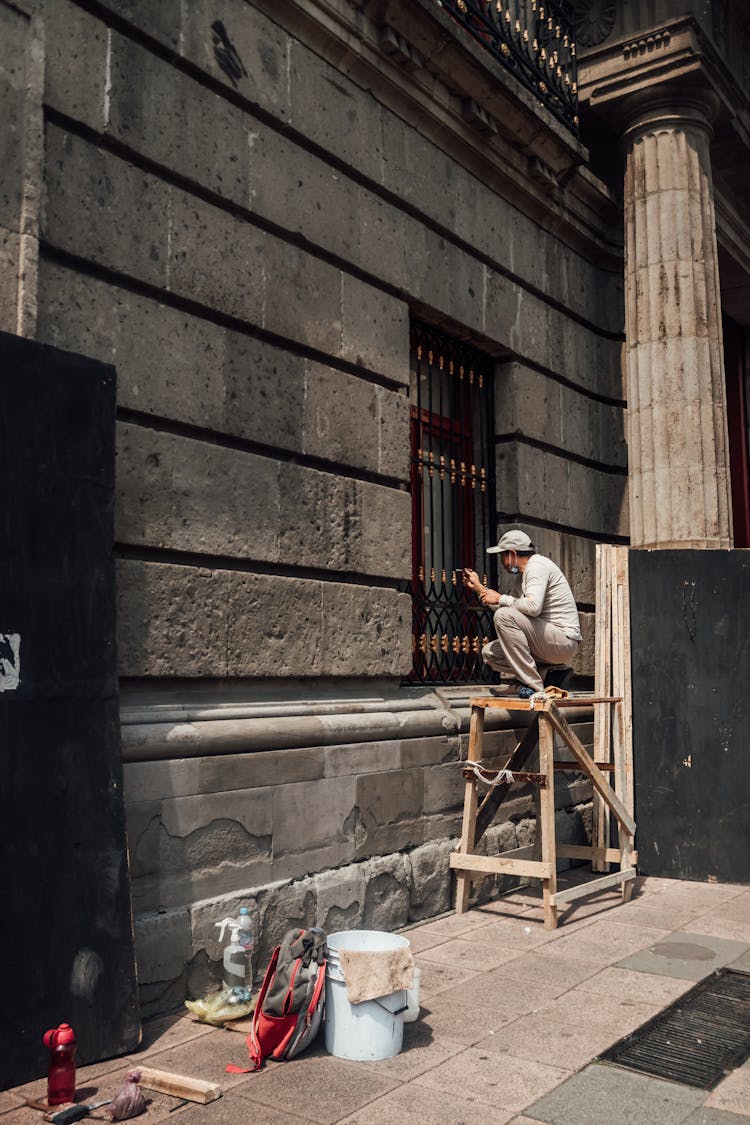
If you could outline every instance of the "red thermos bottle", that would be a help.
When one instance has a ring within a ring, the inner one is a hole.
[[[73,1101],[75,1092],[75,1058],[76,1046],[74,1030],[67,1024],[63,1023],[58,1028],[47,1031],[44,1036],[44,1043],[50,1050],[50,1064],[48,1074],[48,1104],[51,1106]]]

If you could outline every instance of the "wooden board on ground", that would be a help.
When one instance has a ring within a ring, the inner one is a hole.
[[[211,1102],[221,1097],[221,1089],[218,1084],[170,1072],[145,1067],[141,1067],[141,1076],[138,1084],[144,1089],[173,1096],[182,1099],[204,1104]]]

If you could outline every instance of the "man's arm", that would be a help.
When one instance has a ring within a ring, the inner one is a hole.
[[[549,577],[546,570],[539,572],[534,568],[534,572],[530,574],[527,569],[523,581],[523,595],[515,598],[511,595],[501,595],[498,605],[503,606],[511,606],[531,617],[537,617],[543,609]]]

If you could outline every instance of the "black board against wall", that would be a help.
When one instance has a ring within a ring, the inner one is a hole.
[[[46,1073],[49,1055],[41,1040],[45,1030],[68,1021],[76,1031],[80,1063],[131,1051],[140,1038],[122,791],[116,663],[113,543],[115,374],[112,367],[0,333],[0,758],[3,936],[1,1089]]]
[[[750,551],[664,550],[654,551],[630,550],[630,578],[635,806],[640,872],[649,875],[750,884]]]

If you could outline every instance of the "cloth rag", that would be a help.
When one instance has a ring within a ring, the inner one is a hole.
[[[340,950],[341,969],[346,985],[348,1001],[353,1004],[388,995],[394,992],[412,987],[414,960],[409,948],[403,947],[395,950],[377,951]]]

